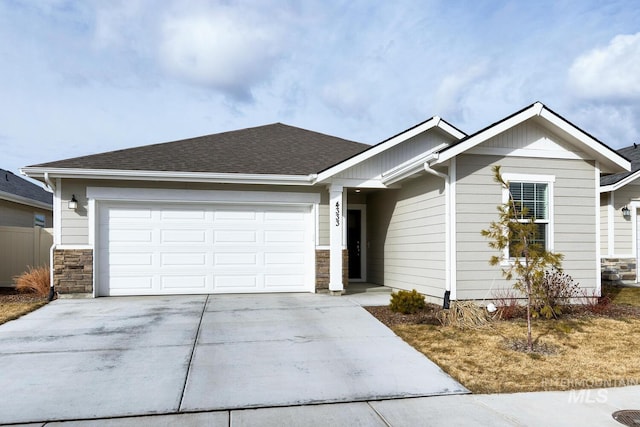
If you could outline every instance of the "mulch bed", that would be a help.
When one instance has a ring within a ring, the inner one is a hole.
[[[384,324],[389,327],[405,324],[422,324],[441,325],[437,312],[441,311],[441,306],[431,304],[427,304],[425,308],[413,314],[403,314],[394,312],[387,306],[377,306],[363,307],[371,314]],[[636,306],[609,303],[607,299],[601,299],[599,304],[592,306],[574,306],[562,314],[561,318],[574,317],[597,316],[615,319],[630,318],[640,318],[640,307]],[[504,319],[526,319],[526,308],[520,307]]]
[[[46,302],[48,298],[39,296],[33,293],[22,293],[18,292],[15,288],[9,287],[0,287],[0,304],[7,303],[19,303],[42,302]]]

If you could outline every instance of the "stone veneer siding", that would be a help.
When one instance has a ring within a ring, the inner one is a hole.
[[[330,250],[326,249],[316,249],[316,291],[325,290],[329,290],[330,272]],[[348,252],[345,248],[343,251],[343,278],[342,278],[344,287],[346,288],[348,284]]]
[[[632,258],[601,258],[601,278],[603,284],[617,284],[623,281],[636,281],[636,259]]]
[[[93,249],[65,249],[63,250],[55,250],[53,263],[54,273],[53,277],[55,290],[61,295],[68,294],[93,294]]]

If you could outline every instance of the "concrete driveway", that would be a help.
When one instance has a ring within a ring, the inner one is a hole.
[[[0,326],[0,390],[4,391],[0,404],[0,423],[85,419],[117,416],[174,413],[207,410],[265,407],[467,393],[466,389],[387,329],[350,298],[308,294],[268,294],[264,295],[238,295],[102,298],[90,300],[58,300],[31,314]]]

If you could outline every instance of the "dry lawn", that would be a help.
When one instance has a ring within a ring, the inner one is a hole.
[[[26,302],[0,302],[0,325],[7,322],[18,318],[25,314],[26,314],[39,308],[46,304],[46,301]]]
[[[640,319],[615,319],[600,317],[583,317],[556,321],[536,321],[533,328],[536,345],[542,350],[532,354],[512,349],[514,342],[523,340],[526,335],[526,324],[524,320],[494,322],[489,325],[471,330],[429,325],[406,324],[393,326],[394,332],[427,356],[474,393],[495,393],[611,387],[640,384],[640,365],[635,361],[640,360],[640,348],[637,344],[640,337]]]

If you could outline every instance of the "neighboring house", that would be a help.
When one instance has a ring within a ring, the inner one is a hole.
[[[22,178],[15,175],[11,172],[0,168],[0,226],[27,227],[32,227],[36,226],[45,227],[52,227],[53,223],[52,214],[53,210],[52,203],[53,198],[52,194],[41,187]]]
[[[507,195],[493,179],[491,167],[499,164],[523,203],[534,208],[546,248],[565,254],[564,268],[585,288],[600,292],[599,174],[629,171],[629,161],[541,104],[536,103],[470,136],[436,116],[376,145],[366,145],[279,124],[29,166],[22,172],[53,187],[55,216],[54,283],[60,293],[84,293],[95,296],[199,293],[314,292],[323,288],[340,294],[349,281],[365,281],[401,289],[415,289],[439,301],[447,295],[454,300],[490,298],[495,290],[512,286],[488,260],[494,253],[480,232],[497,218],[497,207]]]
[[[601,231],[602,276],[604,280],[612,282],[625,281],[637,281],[638,242],[640,238],[638,224],[640,217],[637,212],[640,207],[640,147],[635,145],[618,150],[619,154],[631,160],[631,170],[621,173],[602,176],[600,181]]]

